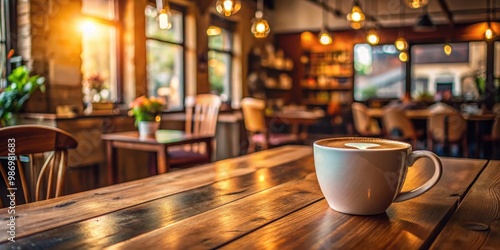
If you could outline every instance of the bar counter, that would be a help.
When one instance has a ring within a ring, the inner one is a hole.
[[[16,233],[15,242],[8,241],[6,223],[0,224],[0,248],[70,249],[75,248],[173,249],[248,248],[305,249],[335,248],[348,249],[417,249],[433,247],[437,249],[493,247],[497,246],[499,229],[495,225],[499,214],[498,205],[500,201],[500,161],[443,158],[443,175],[438,184],[426,193],[412,200],[392,204],[385,213],[373,216],[353,216],[339,213],[329,208],[319,188],[315,174],[311,146],[285,146],[187,169],[30,204],[16,207]],[[418,186],[432,174],[431,163],[421,159],[410,170],[403,190]],[[7,211],[5,207],[0,211],[5,222]]]

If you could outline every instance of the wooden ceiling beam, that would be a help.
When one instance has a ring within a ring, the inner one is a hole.
[[[438,2],[444,14],[447,18],[451,26],[455,26],[454,25],[453,13],[450,10],[448,6],[448,5],[445,0],[438,0]]]

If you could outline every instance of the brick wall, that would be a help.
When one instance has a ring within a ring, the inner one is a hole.
[[[32,73],[46,76],[46,90],[44,94],[38,93],[31,98],[24,109],[28,112],[44,112],[55,113],[57,105],[76,105],[81,111],[83,107],[81,85],[81,35],[78,28],[78,21],[81,16],[81,2],[66,0],[19,0],[18,5],[18,23],[19,29],[18,52],[32,69]]]

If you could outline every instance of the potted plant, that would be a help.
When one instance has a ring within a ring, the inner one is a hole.
[[[166,103],[161,99],[154,97],[149,98],[145,96],[142,96],[137,98],[129,104],[130,110],[128,114],[135,117],[135,126],[138,127],[140,137],[150,137],[154,135],[159,126],[160,119],[160,115]]]
[[[43,92],[45,91],[45,78],[38,75],[30,76],[30,70],[25,66],[20,66],[13,70],[11,74],[7,78],[10,83],[0,94],[0,122],[2,126],[14,125],[17,123],[15,114],[19,113],[22,109],[25,103],[33,93],[39,90]]]

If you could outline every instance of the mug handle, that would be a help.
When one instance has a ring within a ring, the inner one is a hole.
[[[431,159],[433,163],[435,168],[434,175],[425,183],[419,187],[416,188],[409,191],[400,192],[397,196],[394,201],[397,202],[403,201],[414,198],[426,192],[438,182],[441,177],[442,173],[442,164],[440,160],[437,155],[429,151],[421,150],[417,151],[413,151],[410,157],[410,166],[412,166],[418,159],[423,158],[427,158]]]

